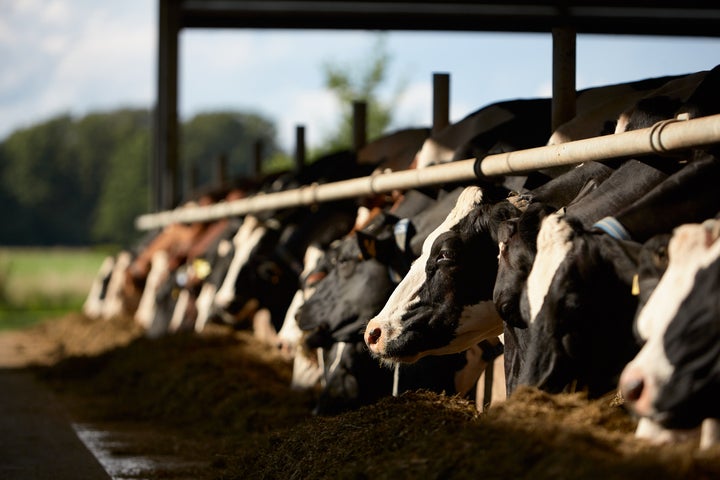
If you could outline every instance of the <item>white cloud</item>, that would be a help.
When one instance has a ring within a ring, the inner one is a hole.
[[[543,82],[542,84],[538,85],[536,91],[535,89],[534,95],[538,97],[551,97],[552,95],[552,82]]]
[[[397,108],[394,113],[393,128],[406,128],[410,126],[430,126],[432,119],[432,84],[427,82],[416,82],[404,88],[398,102]]]
[[[281,116],[276,119],[278,130],[280,146],[288,152],[293,152],[295,148],[295,132],[298,125],[305,126],[305,141],[307,149],[320,146],[323,139],[334,130],[333,121],[340,118],[341,112],[340,106],[334,96],[326,90],[306,90],[295,92]]]
[[[79,113],[130,104],[150,107],[154,103],[157,0],[0,0],[0,140],[20,125],[26,125],[63,112]],[[340,112],[331,95],[324,90],[321,66],[326,61],[347,66],[365,60],[378,35],[373,32],[339,31],[242,30],[190,30],[181,35],[180,111],[184,117],[215,108],[255,110],[276,120],[282,146],[293,148],[295,125],[306,124],[309,146],[320,141]],[[396,129],[431,123],[431,73],[437,71],[451,72],[451,120],[456,121],[488,103],[519,97],[551,95],[550,72],[550,35],[431,32],[395,32],[387,34],[387,44],[392,58],[391,75],[386,82],[393,88],[399,78],[408,83],[394,116]],[[712,68],[717,60],[719,39],[634,39],[630,37],[578,36],[578,88]]]
[[[50,2],[32,1],[9,1],[0,11],[3,19],[0,24],[0,62],[11,67],[0,69],[0,139],[16,128],[64,112],[79,114],[98,108],[111,108],[129,104],[150,107],[154,96],[155,26],[155,5],[144,0],[117,2],[100,2],[55,0]]]

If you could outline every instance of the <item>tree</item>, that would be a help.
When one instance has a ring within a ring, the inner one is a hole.
[[[217,168],[218,159],[222,156],[227,160],[227,173],[230,178],[246,176],[254,176],[254,143],[259,140],[263,143],[264,155],[274,155],[278,149],[276,143],[276,131],[273,123],[257,114],[228,111],[200,113],[181,126],[181,163],[186,176],[196,168],[198,185],[211,185],[215,182],[214,173]],[[186,197],[191,192],[186,192]]]
[[[95,242],[94,231],[98,216],[96,209],[100,203],[100,197],[108,194],[105,190],[106,181],[121,174],[117,168],[111,168],[111,160],[118,150],[140,132],[149,135],[150,119],[148,111],[126,109],[112,112],[94,113],[76,120],[68,115],[61,115],[31,127],[17,131],[0,144],[0,155],[2,159],[2,195],[0,201],[7,216],[15,219],[12,228],[0,230],[0,242],[7,244],[34,245],[85,245]],[[145,184],[140,187],[128,185],[128,196],[134,198],[142,194],[136,188],[148,188]],[[140,157],[127,160],[149,165],[149,152],[143,152]],[[119,199],[105,201],[121,203]],[[104,233],[102,239],[110,239]]]
[[[134,221],[137,216],[150,210],[149,175],[149,161],[151,154],[150,129],[137,130],[127,141],[118,145],[109,159],[109,167],[98,202],[91,233],[93,242],[116,243],[130,246],[143,234],[135,229]]]
[[[13,133],[0,144],[0,205],[7,225],[0,229],[0,245],[86,245],[100,242],[128,245],[140,236],[134,226],[134,219],[149,210],[149,177],[151,153],[151,116],[147,109],[124,109],[115,111],[92,113],[80,118],[62,115]],[[182,158],[186,165],[197,165],[206,184],[212,177],[213,161],[219,154],[227,154],[229,161],[229,176],[254,174],[251,170],[254,141],[261,140],[265,143],[264,155],[272,155],[277,151],[274,125],[259,115],[236,112],[219,112],[198,115],[182,127],[184,149]]]
[[[368,139],[374,139],[384,134],[392,121],[392,113],[395,109],[403,88],[400,83],[389,100],[383,100],[379,98],[378,89],[387,79],[391,57],[386,48],[385,37],[378,36],[368,58],[364,61],[342,64],[330,62],[326,62],[323,66],[326,87],[335,95],[341,107],[341,116],[337,129],[329,134],[318,152],[314,152],[313,157],[326,153],[352,147],[353,133],[353,101],[364,101],[367,106],[367,133]]]

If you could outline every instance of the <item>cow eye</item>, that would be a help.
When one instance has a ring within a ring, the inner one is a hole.
[[[449,249],[443,249],[438,253],[437,262],[438,263],[450,263],[454,262],[455,258],[455,255],[453,251]]]
[[[654,261],[655,265],[659,268],[665,267],[668,262],[668,256],[666,247],[660,246],[654,253]]]
[[[340,260],[337,265],[338,273],[344,278],[350,277],[354,272],[356,262],[351,259],[347,260]]]

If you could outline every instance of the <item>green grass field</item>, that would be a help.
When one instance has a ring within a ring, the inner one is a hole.
[[[50,318],[61,316],[70,311],[79,311],[90,288],[92,282],[107,252],[99,249],[73,248],[16,248],[0,247],[0,330],[5,329],[25,327]]]

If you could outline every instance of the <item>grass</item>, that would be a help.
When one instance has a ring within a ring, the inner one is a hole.
[[[70,311],[79,311],[102,262],[107,254],[105,251],[86,248],[19,248],[1,247],[0,252],[0,330],[22,328],[50,318],[61,316]]]

